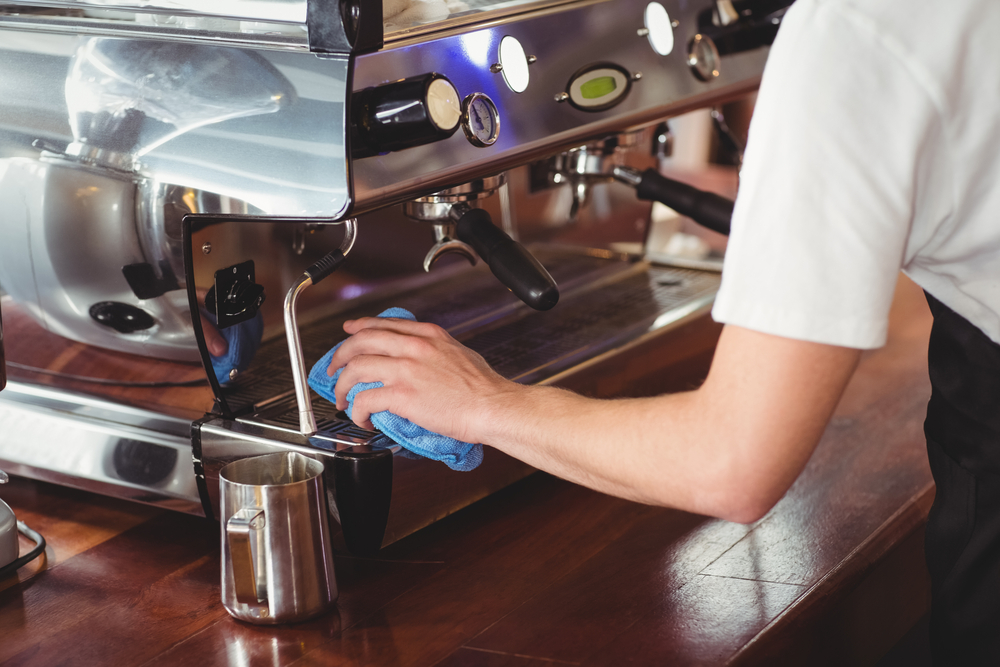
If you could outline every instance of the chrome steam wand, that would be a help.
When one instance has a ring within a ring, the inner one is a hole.
[[[354,244],[357,231],[357,222],[354,218],[344,221],[345,229],[344,238],[339,249],[332,251],[309,267],[290,289],[286,295],[284,303],[284,321],[299,416],[299,430],[305,436],[310,436],[316,433],[317,427],[309,393],[309,389],[296,313],[296,305],[299,297],[306,288],[319,282],[334,272],[344,261]]]

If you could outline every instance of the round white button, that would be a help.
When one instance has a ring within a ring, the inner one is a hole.
[[[674,45],[674,36],[671,20],[666,9],[659,2],[650,2],[647,6],[644,13],[644,23],[650,45],[657,54],[665,56],[672,52]]]
[[[522,46],[516,38],[508,35],[501,40],[499,48],[499,61],[504,80],[512,91],[516,93],[525,92],[529,82],[529,76],[528,61]]]
[[[445,78],[437,78],[432,81],[427,90],[427,106],[430,117],[437,127],[443,130],[450,131],[458,125],[462,112],[458,93],[454,86]]]

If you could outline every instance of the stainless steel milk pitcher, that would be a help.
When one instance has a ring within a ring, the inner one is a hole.
[[[321,462],[295,452],[283,452],[238,460],[225,466],[220,473],[222,557],[222,601],[228,612],[237,619],[260,624],[272,624],[301,621],[320,614],[333,604],[337,595],[322,474],[324,467]]]

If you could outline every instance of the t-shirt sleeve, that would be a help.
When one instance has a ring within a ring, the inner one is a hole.
[[[779,336],[858,348],[874,348],[885,344],[889,311],[914,212],[915,188],[922,143],[937,115],[934,106],[897,48],[846,3],[799,0],[786,16],[767,63],[751,125],[720,290],[712,313],[716,320]]]

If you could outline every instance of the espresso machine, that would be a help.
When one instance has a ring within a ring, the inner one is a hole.
[[[663,120],[754,91],[788,0],[516,0],[394,4],[365,0],[10,0],[0,5],[0,266],[9,376],[0,400],[0,467],[8,472],[211,517],[218,513],[218,471],[236,459],[279,451],[297,451],[324,462],[329,505],[351,551],[367,554],[531,473],[532,469],[491,449],[478,469],[463,473],[412,455],[381,433],[359,428],[305,386],[306,370],[343,336],[343,321],[399,306],[443,327],[518,382],[558,384],[600,395],[630,379],[643,355],[669,355],[671,336],[708,312],[720,281],[717,273],[653,264],[638,251],[566,241],[566,233],[614,220],[647,221],[652,198],[725,232],[732,202],[659,177],[652,154],[668,143]],[[102,358],[86,378],[63,371],[68,358],[92,353]],[[151,382],[120,381],[113,368],[157,375]],[[185,402],[168,400],[166,394],[188,384]],[[628,224],[633,240],[642,241],[644,224]],[[568,191],[568,207],[552,204]]]

